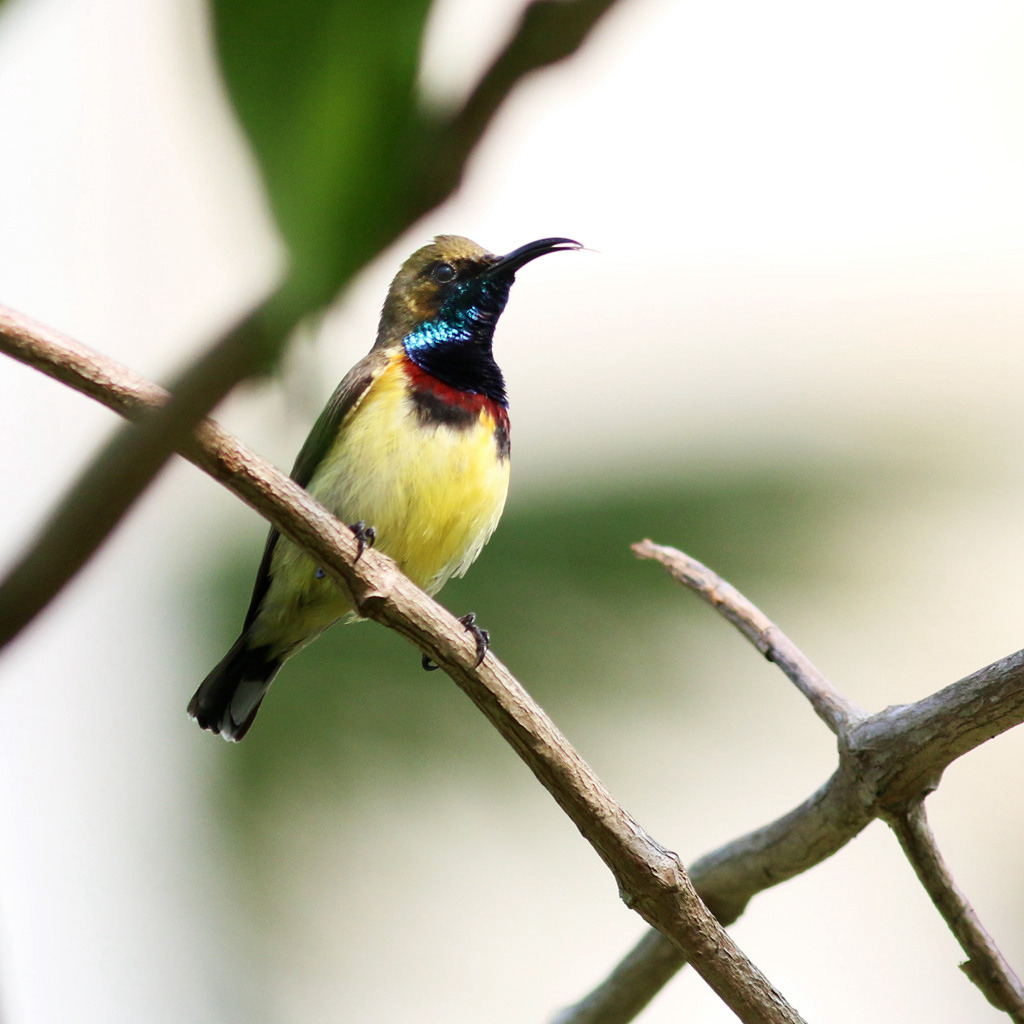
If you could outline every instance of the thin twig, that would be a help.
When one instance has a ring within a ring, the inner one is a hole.
[[[700,900],[677,856],[653,840],[617,802],[544,712],[491,653],[477,667],[475,645],[459,621],[406,579],[388,558],[370,549],[357,558],[355,538],[291,480],[262,461],[212,421],[206,421],[197,435],[183,447],[183,453],[260,510],[287,536],[311,552],[330,577],[351,594],[359,613],[399,631],[446,671],[510,743],[612,871],[624,902],[665,935],[745,1024],[800,1024],[801,1018],[739,949]],[[78,344],[65,351],[56,332],[37,332],[29,321],[7,312],[9,329],[0,333],[5,351],[119,410],[136,414],[161,398],[160,389]]]
[[[886,817],[916,874],[969,959],[960,966],[992,1005],[1005,1012],[1018,1024],[1024,1024],[1024,987],[980,921],[977,914],[953,878],[939,850],[927,819],[923,796],[910,801],[903,809]]]
[[[658,561],[682,584],[697,594],[731,623],[770,661],[778,665],[809,701],[817,714],[837,736],[844,739],[854,725],[868,717],[867,712],[838,692],[798,647],[757,607],[732,586],[697,560],[674,548],[660,545],[646,539],[633,545],[632,549],[637,557]]]

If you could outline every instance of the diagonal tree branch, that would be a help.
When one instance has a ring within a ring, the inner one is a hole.
[[[264,514],[287,536],[311,552],[330,577],[351,594],[358,612],[403,634],[446,671],[504,736],[613,872],[624,902],[665,935],[735,1013],[746,1024],[800,1024],[801,1018],[740,950],[700,900],[677,856],[654,841],[616,801],[544,712],[491,653],[476,667],[475,643],[460,622],[403,576],[390,559],[371,549],[358,556],[354,537],[295,483],[249,451],[215,423],[206,420],[196,436],[182,447],[184,455],[220,480]],[[165,399],[158,388],[79,344],[65,344],[56,332],[45,331],[7,309],[0,324],[0,348],[126,414],[137,415]]]
[[[217,339],[172,386],[173,399],[118,432],[76,481],[0,586],[0,649],[30,623],[90,559],[146,489],[168,459],[209,412],[242,380],[273,367],[297,324],[325,301],[294,273],[244,319]],[[460,183],[467,160],[498,109],[524,76],[573,54],[615,0],[534,0],[505,48],[481,80],[462,110],[441,120],[424,113],[411,130],[410,151],[423,139],[443,160],[409,160],[406,179],[390,204],[383,203],[373,224],[373,238],[342,238],[335,292],[342,290],[355,273],[415,222],[451,195]]]
[[[938,848],[926,815],[923,798],[910,800],[906,807],[889,815],[888,820],[917,876],[968,957],[961,967],[967,975],[981,990],[992,1005],[1005,1012],[1018,1024],[1024,1021],[1024,987],[984,927],[970,903],[953,878]]]

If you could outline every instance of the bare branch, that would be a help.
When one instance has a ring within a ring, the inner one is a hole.
[[[951,761],[1024,721],[1024,649],[990,665],[912,705],[888,708],[855,724],[839,747],[839,768],[823,786],[788,814],[727,844],[691,863],[690,876],[701,898],[725,926],[735,922],[753,896],[815,866],[843,847],[874,819],[887,817],[915,797],[934,789]],[[558,1024],[627,1024],[685,962],[658,932],[648,932],[599,987],[558,1017]]]
[[[657,561],[667,568],[675,579],[697,594],[729,621],[770,661],[778,665],[810,702],[818,715],[837,736],[844,737],[852,726],[868,717],[865,711],[839,693],[790,639],[758,608],[733,587],[697,560],[674,548],[659,545],[647,539],[631,546],[638,557]]]
[[[935,789],[945,768],[959,757],[1024,721],[1024,651],[1017,651],[911,705],[891,706],[865,720],[852,731],[850,756],[857,758],[867,781],[877,790],[879,807],[889,809],[898,807],[917,796]]]
[[[1006,1012],[1018,1024],[1024,1023],[1024,987],[982,924],[973,908],[954,880],[938,848],[926,816],[923,798],[913,799],[904,809],[888,815],[888,820],[919,879],[968,957],[961,967],[994,1007]]]
[[[284,534],[311,552],[330,577],[351,594],[360,614],[398,630],[445,670],[492,722],[547,789],[612,871],[624,901],[667,937],[741,1020],[750,1024],[799,1024],[801,1018],[743,954],[700,900],[677,856],[653,840],[616,801],[543,711],[491,653],[476,668],[475,644],[459,621],[405,578],[388,558],[371,549],[358,558],[353,535],[288,478],[262,461],[212,421],[206,421],[194,439],[182,446],[183,453],[267,516]],[[136,415],[162,398],[159,389],[79,344],[66,349],[56,332],[39,332],[31,322],[8,311],[3,349],[123,412]]]
[[[568,4],[562,0],[533,0],[524,10],[510,39],[481,78],[460,111],[451,120],[449,131],[452,136],[464,135],[471,139],[478,137],[502,103],[512,87],[528,74],[561,61],[576,52],[605,13],[615,4],[616,0],[577,0]]]
[[[462,106],[453,112],[426,116],[421,124],[417,148],[410,150],[416,171],[407,199],[427,209],[443,200],[461,177],[469,156],[493,118],[515,86],[528,75],[566,59],[577,51],[603,16],[616,4],[616,0],[533,0],[524,9],[508,41],[471,91]]]

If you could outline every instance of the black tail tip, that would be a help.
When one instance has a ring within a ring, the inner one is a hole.
[[[190,718],[202,729],[219,735],[229,742],[236,742],[244,737],[255,718],[255,710],[248,721],[238,725],[231,721],[230,716],[226,711],[217,711],[212,708],[201,706],[198,691],[188,705],[187,712]]]
[[[237,720],[233,717],[230,700],[222,706],[207,706],[202,703],[199,690],[190,702],[187,710],[189,717],[197,723],[201,729],[217,734],[229,742],[237,742],[244,738],[254,721],[262,700],[262,695],[244,718]]]
[[[266,648],[249,649],[242,636],[206,678],[193,696],[188,706],[188,714],[202,729],[219,734],[227,740],[236,742],[244,738],[255,718],[264,697],[282,662],[269,656]]]

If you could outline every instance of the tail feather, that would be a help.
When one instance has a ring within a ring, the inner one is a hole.
[[[221,734],[226,740],[237,741],[243,738],[252,724],[263,699],[282,663],[282,659],[270,657],[267,647],[249,647],[244,632],[224,657],[205,678],[188,705],[188,713],[202,728]]]

